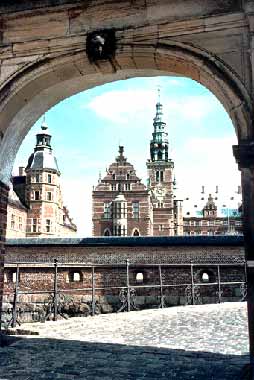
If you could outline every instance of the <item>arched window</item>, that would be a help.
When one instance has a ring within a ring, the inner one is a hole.
[[[137,274],[136,272],[136,278],[135,279],[137,283],[143,283],[144,279],[144,274],[142,272],[138,272]]]
[[[202,277],[202,282],[209,282],[210,278],[209,274],[207,272],[203,272]]]
[[[110,236],[111,234],[110,230],[108,228],[104,230],[104,236]]]
[[[133,232],[133,236],[140,236],[140,234],[138,230],[139,229],[135,229]]]
[[[209,283],[214,282],[216,281],[216,277],[214,273],[212,273],[214,272],[208,269],[205,269],[201,271],[199,277],[200,275],[200,278],[201,282],[205,283]]]

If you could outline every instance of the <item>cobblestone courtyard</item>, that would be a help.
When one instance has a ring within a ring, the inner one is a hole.
[[[40,335],[36,336],[23,337],[14,344],[0,349],[0,380],[37,380],[44,379],[51,380],[60,379],[64,380],[99,379],[109,380],[136,379],[155,379],[204,380],[208,379],[225,380],[239,380],[242,367],[248,362],[248,343],[246,303],[227,303],[218,305],[212,305],[177,307],[168,309],[143,311],[64,320],[42,324],[28,324],[21,326],[32,330],[39,331]]]

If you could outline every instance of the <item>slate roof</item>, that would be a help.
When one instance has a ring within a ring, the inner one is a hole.
[[[12,246],[35,246],[33,245],[42,246],[83,246],[160,246],[158,247],[167,246],[238,246],[242,247],[244,243],[244,239],[243,236],[184,236],[168,237],[105,237],[83,238],[23,238],[7,239],[5,244]]]
[[[57,162],[57,161],[51,150],[46,149],[44,150],[36,151],[29,157],[28,164],[25,170],[30,169],[34,170],[49,169],[54,170],[58,172],[59,172],[59,168]]]

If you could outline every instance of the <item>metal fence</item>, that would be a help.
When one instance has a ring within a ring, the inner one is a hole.
[[[12,308],[9,312],[11,317],[6,326],[16,327],[18,323],[20,326],[19,313],[20,296],[24,294],[47,294],[49,295],[44,305],[44,313],[42,320],[47,320],[51,314],[55,322],[59,316],[66,318],[66,316],[62,311],[66,299],[65,294],[88,292],[91,293],[91,311],[90,313],[93,317],[96,313],[96,293],[107,290],[118,291],[119,302],[121,306],[119,307],[118,312],[125,311],[138,310],[136,303],[137,293],[137,289],[157,289],[159,292],[159,308],[163,308],[166,306],[165,299],[165,293],[166,289],[179,288],[184,288],[185,305],[193,305],[201,303],[200,296],[200,291],[202,287],[212,286],[217,288],[216,295],[217,303],[223,302],[223,286],[230,286],[239,287],[239,301],[245,301],[247,293],[246,268],[246,263],[238,263],[230,264],[214,263],[162,264],[155,263],[147,264],[130,263],[127,259],[125,264],[100,264],[90,265],[82,263],[59,263],[56,258],[53,263],[38,262],[34,263],[28,262],[10,262],[6,263],[6,269],[14,268],[16,272],[16,280],[13,292],[13,297]],[[20,271],[24,268],[33,266],[40,265],[47,268],[52,268],[53,280],[53,289],[49,290],[22,290],[20,284]],[[82,287],[66,289],[59,288],[59,268],[71,269],[69,268],[89,269],[91,276],[91,287]],[[96,286],[96,268],[108,269],[113,268],[123,268],[125,276],[125,286]],[[130,269],[144,269],[150,267],[157,268],[159,283],[155,284],[147,284],[143,283],[134,285],[130,283]],[[185,268],[186,272],[189,273],[191,281],[186,283],[176,283],[170,284],[163,281],[162,269],[169,268]],[[235,267],[242,268],[243,281],[221,281],[221,268],[228,268]],[[211,282],[195,282],[194,268],[212,269],[216,272],[215,281]],[[2,323],[2,315],[0,319]]]

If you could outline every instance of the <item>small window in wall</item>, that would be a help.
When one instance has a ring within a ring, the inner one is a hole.
[[[32,219],[31,231],[33,232],[37,232],[37,219],[35,218]]]
[[[162,171],[156,171],[156,182],[163,182],[164,180],[164,172]]]
[[[116,191],[116,184],[112,184],[111,186],[111,190],[114,191]]]
[[[113,181],[114,180],[116,179],[116,175],[114,173],[112,176]]]
[[[11,229],[15,229],[15,215],[13,214],[11,214]]]
[[[144,274],[142,272],[138,272],[136,275],[136,279],[135,277],[137,283],[143,283],[144,279]]]
[[[40,182],[40,175],[41,174],[37,173],[35,175],[35,182],[38,183]]]
[[[111,203],[109,202],[105,202],[104,205],[104,218],[106,219],[110,219],[111,217]]]
[[[50,201],[52,200],[52,192],[47,192],[47,200]]]
[[[208,269],[205,269],[200,272],[200,278],[201,282],[205,283],[209,283],[214,282],[216,281],[216,277],[212,271]]]
[[[164,229],[164,227],[161,223],[159,226],[159,231],[163,231]]]
[[[130,174],[126,174],[126,179],[129,180],[130,178]]]
[[[36,200],[40,200],[40,191],[36,190],[34,193],[34,199]]]
[[[139,202],[133,202],[132,205],[132,211],[133,217],[134,219],[138,219],[139,217]]]
[[[17,272],[15,271],[16,272],[12,272],[11,277],[11,281],[14,283],[16,283],[17,279]]]
[[[74,272],[70,272],[68,278],[69,276],[69,282],[82,282],[83,278],[82,273],[79,271],[72,271]]]
[[[52,175],[50,174],[48,174],[48,183],[51,184],[52,182]]]
[[[210,278],[209,274],[207,272],[203,272],[202,277],[202,282],[207,282],[205,283],[209,282]]]
[[[79,272],[74,272],[73,275],[73,281],[76,282],[80,282],[81,280],[81,276]]]
[[[46,232],[50,232],[51,230],[51,220],[50,219],[46,219]]]
[[[140,236],[138,229],[135,229],[133,233],[133,236]]]

